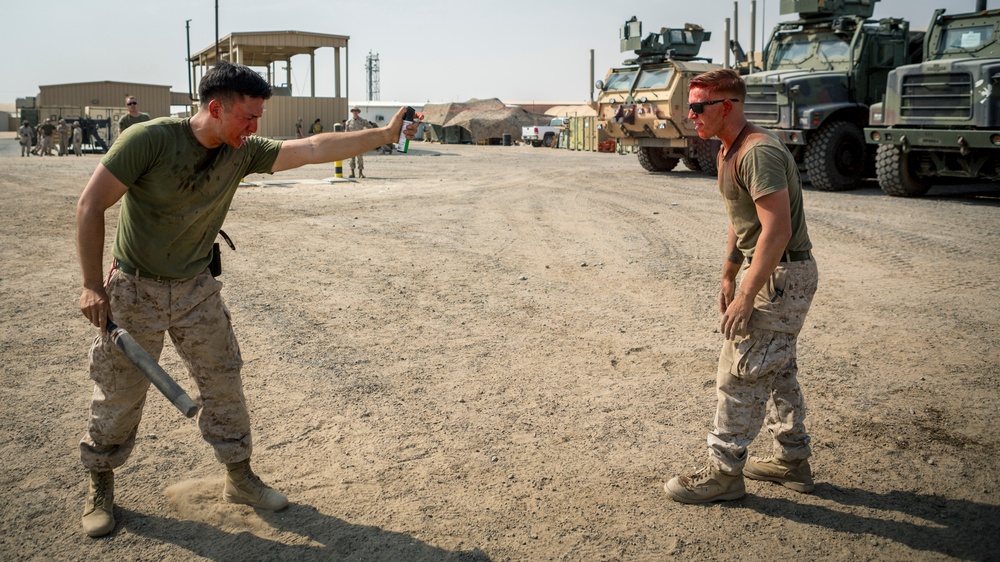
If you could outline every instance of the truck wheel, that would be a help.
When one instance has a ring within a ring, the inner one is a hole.
[[[843,191],[855,188],[862,179],[865,166],[865,140],[861,129],[851,122],[835,121],[824,125],[817,131],[805,150],[805,162],[812,185],[823,191]]]
[[[692,154],[691,156],[684,156],[681,160],[687,168],[694,172],[701,172],[702,170],[699,162],[697,158]],[[694,148],[690,149],[691,154],[694,152]]]
[[[531,143],[533,147],[539,147],[542,145],[541,141],[536,140],[532,140]]]
[[[913,153],[904,153],[899,146],[885,144],[878,147],[876,168],[878,181],[883,192],[891,196],[906,197],[916,197],[924,195],[931,188],[931,183],[917,176],[915,171],[916,158],[913,158]]]
[[[554,135],[550,133],[545,135],[543,139],[543,143],[546,148],[551,148],[552,145],[554,141]]]
[[[638,153],[638,159],[643,168],[651,172],[665,172],[673,170],[680,159],[668,156],[664,149],[657,147],[641,147]]]
[[[721,142],[717,140],[708,140],[700,139],[694,148],[696,158],[699,164],[700,170],[704,173],[711,176],[718,176],[717,155],[721,147]]]

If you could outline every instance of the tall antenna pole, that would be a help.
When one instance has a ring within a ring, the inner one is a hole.
[[[216,62],[218,62],[220,57],[219,36],[219,5],[218,0],[215,0],[215,34],[216,38],[215,45],[215,54]]]
[[[379,65],[379,55],[370,51],[366,59],[367,88],[366,97],[367,101],[376,101],[380,99],[380,93],[379,76],[380,72]]]

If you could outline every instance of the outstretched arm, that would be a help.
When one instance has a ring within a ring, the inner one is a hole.
[[[284,141],[272,169],[272,173],[295,168],[308,164],[315,164],[347,159],[383,145],[396,142],[402,129],[405,108],[401,108],[385,127],[349,132],[316,134],[308,138]],[[418,125],[414,121],[405,132],[407,139],[413,139]]]

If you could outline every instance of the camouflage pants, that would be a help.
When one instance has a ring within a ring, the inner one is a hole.
[[[358,154],[350,159],[350,163],[349,164],[352,171],[357,167],[359,170],[363,171],[364,163],[364,159],[363,154]]]
[[[723,472],[734,474],[741,471],[748,458],[747,448],[765,423],[772,440],[772,454],[783,460],[794,461],[808,458],[811,453],[810,440],[804,425],[805,405],[797,378],[796,341],[817,288],[818,276],[815,260],[781,263],[756,297],[748,336],[725,341],[720,357],[717,374],[717,393],[718,399],[714,430],[708,434],[709,457]],[[745,274],[747,266],[740,273]]]
[[[164,344],[164,332],[169,333],[174,346],[198,388],[191,398],[201,407],[197,421],[203,437],[213,448],[218,461],[228,463],[249,459],[252,447],[249,417],[242,387],[241,374],[242,360],[229,315],[220,293],[222,283],[213,278],[207,271],[191,279],[160,281],[132,276],[116,269],[109,282],[108,291],[116,324],[127,330],[152,357],[158,360]],[[90,375],[95,383],[87,430],[80,444],[82,463],[87,469],[105,471],[122,466],[132,451],[150,383],[111,341],[98,335],[90,350]]]

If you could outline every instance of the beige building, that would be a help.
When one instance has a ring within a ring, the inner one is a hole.
[[[306,128],[318,117],[327,131],[332,131],[334,125],[348,118],[347,79],[348,37],[297,31],[233,33],[219,40],[218,58],[254,67],[275,89],[259,122],[258,135],[276,138],[291,138],[295,136],[295,122],[301,117]],[[138,97],[140,110],[155,118],[179,113],[185,115],[196,109],[198,101],[192,99],[192,94],[172,92],[170,86],[108,81],[39,86],[40,91],[30,106],[38,111],[38,119],[53,118],[111,120],[110,139],[117,137],[117,123],[127,112],[124,102],[126,97],[132,95]],[[196,90],[200,79],[217,59],[216,45],[212,45],[191,56],[191,82]],[[305,54],[308,58],[310,82],[308,91],[292,92],[292,57]],[[334,91],[332,97],[316,97],[316,78],[320,72],[333,77]],[[320,48],[333,48],[333,68],[317,68],[315,53]]]
[[[191,56],[193,84],[197,84],[217,58],[265,70],[261,73],[274,88],[274,95],[265,106],[265,112],[258,124],[258,135],[274,138],[294,138],[296,120],[301,117],[305,128],[319,117],[326,131],[332,131],[334,125],[348,118],[347,80],[348,66],[340,60],[348,60],[348,36],[333,35],[296,31],[232,33],[219,40],[218,55],[214,44]],[[292,56],[308,55],[310,86],[308,92],[292,92]],[[334,77],[333,97],[316,97],[316,78],[321,72]],[[316,50],[331,47],[334,51],[333,68],[316,68]]]
[[[112,138],[117,135],[117,123],[126,112],[125,99],[129,96],[135,96],[139,101],[140,111],[147,113],[154,118],[171,115],[171,105],[190,103],[188,95],[172,93],[169,86],[155,85],[110,81],[102,81],[39,86],[39,93],[34,100],[34,108],[38,110],[38,119],[42,120],[46,118],[74,120],[80,118],[87,118],[101,120],[110,119],[112,124],[111,130]]]

